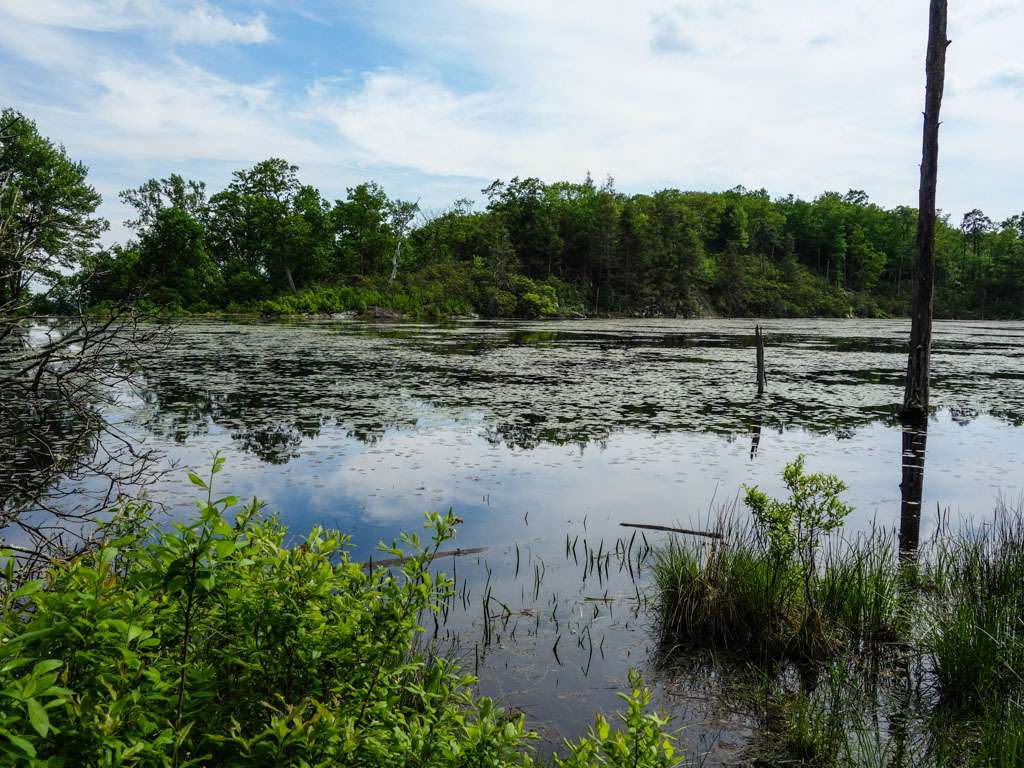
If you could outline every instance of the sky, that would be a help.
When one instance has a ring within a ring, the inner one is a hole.
[[[269,157],[284,157],[300,167],[300,177],[333,200],[361,181],[377,180],[391,196],[419,200],[426,209],[439,210],[460,197],[482,202],[481,189],[496,178],[537,176],[547,181],[613,177],[621,192],[648,192],[663,188],[718,190],[739,186],[811,198],[826,190],[862,189],[881,205],[917,204],[928,0],[558,0],[0,0],[0,105],[18,108],[90,169],[90,180],[105,197],[101,212],[113,222],[107,241],[127,239],[118,191],[175,172],[221,189],[234,171]],[[996,220],[1024,211],[1024,3],[1019,0],[952,0],[937,204],[957,222],[964,211],[978,207]]]

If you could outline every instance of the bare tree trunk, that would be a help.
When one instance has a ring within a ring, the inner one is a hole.
[[[290,267],[287,265],[285,265],[285,272],[288,284],[290,289],[292,293],[297,293],[297,290]]]
[[[947,0],[930,0],[928,47],[926,57],[926,94],[923,133],[922,163],[920,167],[919,212],[916,238],[917,272],[913,293],[912,324],[903,410],[903,416],[908,420],[920,422],[927,420],[929,397],[929,378],[935,263],[936,191],[937,182],[939,118],[944,85],[946,49],[949,44],[946,34],[947,26]]]
[[[390,287],[396,278],[397,274],[401,245],[401,236],[397,242],[392,257],[392,267],[388,282],[388,287]]]

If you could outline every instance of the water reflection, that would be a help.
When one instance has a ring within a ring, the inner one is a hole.
[[[898,495],[891,451],[899,435],[904,445],[903,479],[917,482],[911,529],[915,544],[936,522],[921,511],[940,505],[956,513],[988,515],[996,493],[1018,494],[1024,471],[1024,432],[1012,425],[1024,415],[1024,324],[936,324],[934,402],[939,408],[929,428],[929,481],[923,477],[924,431],[902,430],[896,415],[905,360],[905,324],[885,322],[770,321],[772,385],[763,398],[754,399],[751,321],[590,322],[548,324],[370,325],[351,323],[244,324],[200,323],[184,326],[173,350],[148,364],[145,385],[122,415],[140,439],[183,465],[202,468],[216,449],[228,459],[223,481],[240,497],[259,495],[297,533],[319,523],[353,533],[356,559],[369,560],[377,542],[419,526],[423,510],[452,508],[464,519],[456,545],[472,552],[437,563],[457,579],[458,592],[428,633],[480,676],[481,690],[528,714],[550,744],[586,730],[595,709],[614,710],[629,667],[641,667],[658,681],[659,701],[684,719],[684,742],[695,752],[713,751],[723,762],[748,731],[700,698],[708,688],[658,677],[649,659],[654,644],[643,603],[648,597],[645,556],[666,534],[623,535],[623,520],[702,529],[719,503],[735,500],[743,484],[758,484],[771,495],[783,495],[781,470],[797,453],[807,454],[809,471],[837,472],[848,484],[852,531],[878,526],[903,530],[896,511],[916,486],[908,481]],[[192,488],[181,474],[149,491],[175,515],[188,514]]]
[[[927,419],[915,424],[904,424],[902,430],[902,478],[900,486],[901,496],[899,535],[899,545],[901,553],[910,554],[916,552],[920,539],[925,462],[928,427]]]

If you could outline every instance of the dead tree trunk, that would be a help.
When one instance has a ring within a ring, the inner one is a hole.
[[[400,235],[392,255],[392,267],[388,282],[388,287],[390,288],[397,275],[401,246],[401,235]]]
[[[763,333],[760,325],[755,326],[756,350],[757,378],[757,392],[758,396],[763,396],[766,382]]]
[[[936,197],[937,180],[939,119],[944,85],[946,49],[949,44],[946,34],[947,26],[947,0],[930,0],[929,31],[926,59],[926,90],[919,192],[919,211],[916,237],[917,273],[913,291],[912,322],[904,400],[902,412],[905,419],[919,423],[927,419],[929,399],[929,377],[933,303],[935,256]]]

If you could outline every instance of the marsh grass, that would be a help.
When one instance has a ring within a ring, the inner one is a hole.
[[[922,583],[927,587],[922,603],[923,649],[931,666],[940,700],[948,708],[972,710],[991,700],[1019,694],[1024,688],[1024,511],[1020,504],[1012,507],[1001,500],[991,520],[955,533],[935,537],[921,565]]]
[[[752,763],[766,765],[965,767],[1024,765],[1024,503],[999,502],[988,521],[953,529],[943,520],[915,557],[901,556],[894,533],[877,529],[848,540],[836,527],[808,557],[782,556],[754,515],[747,517],[735,506],[722,511],[714,527],[724,538],[711,544],[677,537],[655,553],[654,571],[662,655],[696,652],[715,656],[724,669],[762,669],[763,683],[749,686],[745,697],[760,726],[749,750]]]
[[[675,539],[657,553],[652,569],[658,597],[658,628],[663,645],[698,647],[741,654],[758,661],[786,660],[815,663],[839,654],[877,649],[900,638],[906,623],[901,613],[898,560],[893,535],[878,531],[851,541],[836,537],[825,544],[813,574],[801,573],[799,561],[774,557],[757,527],[741,519],[735,509],[727,512],[717,527],[724,540],[711,544]]]

